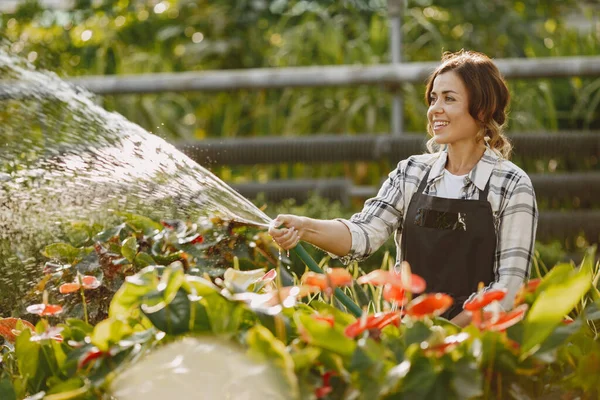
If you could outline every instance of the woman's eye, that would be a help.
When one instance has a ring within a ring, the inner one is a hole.
[[[449,96],[447,98],[446,96],[446,101],[454,101],[454,98]]]
[[[435,103],[436,99],[435,97],[431,97],[429,98],[430,104]]]

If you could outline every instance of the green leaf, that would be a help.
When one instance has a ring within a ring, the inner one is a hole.
[[[109,310],[109,317],[116,319],[124,319],[134,317],[139,314],[139,305],[144,297],[154,290],[157,286],[159,281],[158,270],[163,267],[149,266],[140,271],[136,274],[127,278],[125,282],[115,294],[111,302]]]
[[[273,364],[277,367],[277,371],[283,378],[287,384],[289,392],[289,398],[296,398],[298,391],[298,382],[294,370],[294,361],[283,343],[279,340],[267,329],[261,325],[257,325],[249,330],[246,337],[246,342],[249,347],[249,355],[255,359],[265,362],[269,362]]]
[[[0,379],[0,399],[7,400],[17,400],[16,394],[13,386],[10,380],[10,379],[6,378]]]
[[[455,368],[452,381],[452,383],[458,399],[468,399],[483,396],[483,378],[482,373],[476,362],[473,360],[469,360],[466,358],[462,358],[454,363]]]
[[[315,347],[307,347],[294,352],[291,355],[293,359],[296,371],[298,372],[306,370],[312,368],[321,353],[321,350]]]
[[[413,325],[406,328],[404,336],[405,346],[408,347],[412,344],[416,343],[420,343],[428,339],[431,334],[431,329],[421,321],[415,321]]]
[[[156,306],[149,307],[145,304],[142,304],[141,310],[156,328],[168,334],[175,335],[181,334],[190,331],[191,306],[187,294],[184,290],[178,290],[173,298],[170,302],[162,301]],[[164,299],[160,294],[157,295]]]
[[[142,232],[146,236],[152,236],[161,231],[163,227],[160,223],[156,222],[149,218],[143,216],[130,213],[123,212],[118,214],[125,218],[126,223],[132,227],[138,232]]]
[[[57,259],[63,262],[74,264],[76,260],[80,259],[86,255],[90,250],[76,248],[66,243],[55,243],[45,247],[42,253],[45,257],[52,259]]]
[[[157,264],[149,253],[141,252],[137,254],[135,258],[134,263],[137,267],[144,268],[150,265],[153,265]]]
[[[320,313],[333,316],[336,323],[340,323],[343,327],[351,324],[356,321],[356,317],[348,313],[346,313],[331,305],[320,301],[312,301],[309,305]]]
[[[135,259],[137,252],[138,244],[137,246],[137,241],[135,237],[129,237],[123,241],[121,249],[121,254],[131,263],[133,263]]]
[[[91,337],[91,343],[95,345],[100,351],[108,351],[111,346],[118,343],[123,338],[133,333],[131,327],[122,321],[109,318],[98,323],[95,327]]]
[[[556,281],[551,286],[547,286],[544,291],[540,292],[525,319],[524,327],[523,342],[521,348],[521,355],[524,357],[533,353],[538,350],[544,340],[550,335],[553,330],[574,307],[586,293],[589,289],[591,285],[591,276],[588,271],[583,270],[579,272],[572,273],[568,276],[563,278],[560,282]]]
[[[351,357],[356,347],[355,341],[345,336],[341,327],[332,327],[327,323],[316,320],[309,315],[303,314],[295,314],[294,318],[299,330],[303,329],[310,344],[326,349],[345,357]]]
[[[121,230],[125,228],[126,224],[125,225],[124,223],[117,226],[108,229],[99,233],[93,238],[95,242],[106,242],[110,239],[120,234]]]

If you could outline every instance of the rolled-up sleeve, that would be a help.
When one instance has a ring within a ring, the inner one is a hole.
[[[528,175],[522,175],[519,179],[506,204],[498,217],[498,228],[497,247],[495,257],[495,281],[488,287],[494,289],[507,289],[507,294],[500,304],[506,311],[513,307],[516,294],[523,283],[529,276],[533,255],[537,225],[539,215],[534,190]]]
[[[352,237],[352,247],[348,254],[339,258],[342,263],[347,264],[352,261],[362,261],[374,253],[401,224],[403,215],[403,185],[404,163],[400,162],[395,170],[390,173],[376,196],[366,201],[361,212],[354,214],[349,220],[343,219],[337,219],[348,227]],[[338,257],[330,253],[334,259]]]

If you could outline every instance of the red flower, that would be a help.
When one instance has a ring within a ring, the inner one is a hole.
[[[422,295],[410,302],[406,309],[406,314],[415,317],[420,318],[426,316],[438,316],[445,312],[453,303],[453,300],[451,296],[441,293],[436,293],[434,294],[428,294]]]
[[[0,320],[0,336],[2,336],[9,342],[14,343],[17,337],[21,332],[16,329],[18,321],[21,321],[24,327],[29,329],[33,332],[35,331],[35,327],[27,321],[21,319],[15,318],[5,318]]]
[[[515,305],[519,305],[523,303],[524,302],[527,295],[535,292],[537,288],[542,281],[540,278],[536,278],[538,279],[529,280],[526,284],[521,287],[517,294],[515,298]]]
[[[523,304],[508,312],[501,312],[497,313],[489,312],[484,313],[483,321],[476,324],[480,330],[499,331],[503,331],[521,321],[525,316],[528,306],[527,304]]]
[[[93,347],[81,356],[78,362],[78,369],[80,369],[84,367],[91,362],[104,357],[109,354],[106,352],[100,351],[97,347]]]
[[[461,332],[460,334],[454,335],[449,336],[444,339],[443,343],[430,347],[429,347],[425,341],[426,347],[423,349],[427,352],[435,353],[438,357],[449,352],[455,348],[461,343],[465,341],[465,340],[469,338],[469,334],[465,332]]]
[[[315,389],[315,394],[318,399],[322,398],[326,396],[330,393],[331,393],[333,389],[330,385],[330,377],[336,373],[333,371],[329,371],[322,375],[322,386]]]
[[[333,317],[331,316],[327,316],[316,314],[312,314],[311,317],[316,320],[319,321],[328,323],[332,328],[334,327],[335,323],[335,321]]]
[[[474,311],[479,310],[491,303],[493,301],[498,301],[503,299],[507,293],[507,289],[493,289],[485,292],[481,291],[470,300],[464,304],[464,309],[470,311]]]
[[[81,279],[81,284],[77,281],[70,283],[66,283],[60,286],[59,290],[61,294],[66,294],[75,292],[80,290],[81,286],[82,287],[87,290],[90,289],[94,289],[98,288],[101,284],[97,278],[93,276],[83,276]]]
[[[41,303],[41,304],[30,305],[26,309],[28,313],[35,314],[41,316],[53,316],[61,313],[63,310],[62,306],[58,305],[48,304]]]
[[[367,316],[363,316],[353,323],[347,326],[344,332],[345,335],[350,338],[354,338],[367,330],[376,329],[381,330],[386,326],[392,324],[396,326],[399,326],[401,320],[399,312],[389,312],[387,313],[381,313]]]
[[[426,283],[423,278],[415,274],[408,272],[405,279],[402,274],[394,271],[387,271],[379,269],[380,270],[375,270],[366,275],[360,277],[357,281],[360,284],[365,284],[369,283],[378,286],[389,284],[409,291],[412,293],[420,293],[424,291],[426,287]]]
[[[200,244],[204,242],[204,239],[202,235],[198,234],[197,236],[190,240],[192,241],[188,242],[191,244]]]
[[[317,287],[323,290],[330,288],[330,287],[347,286],[351,285],[353,279],[351,274],[345,268],[334,268],[329,270],[324,274],[320,274],[310,271],[304,274],[302,278],[302,282],[307,285]]]
[[[383,296],[386,301],[390,302],[394,302],[398,303],[398,306],[403,306],[410,300],[406,296],[406,292],[404,288],[389,283],[384,286],[383,292]]]
[[[271,269],[271,270],[267,272],[267,273],[257,280],[257,282],[263,282],[267,283],[271,282],[277,277],[277,273],[276,269]]]

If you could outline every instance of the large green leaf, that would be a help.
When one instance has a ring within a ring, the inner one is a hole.
[[[523,336],[523,342],[521,346],[521,354],[523,357],[533,353],[538,350],[543,342],[563,319],[565,315],[569,313],[586,293],[589,289],[591,285],[591,276],[588,270],[582,270],[577,272],[573,272],[560,281],[555,281],[552,285],[545,287],[544,291],[540,292],[526,317]]]
[[[48,258],[55,259],[72,264],[79,260],[91,251],[90,249],[82,248],[76,248],[66,243],[55,243],[45,247],[42,254]]]
[[[102,351],[108,351],[111,346],[118,343],[123,338],[131,334],[132,330],[130,326],[120,320],[109,319],[99,322],[95,327],[91,337],[91,342]]]
[[[469,399],[481,396],[483,395],[483,378],[481,370],[475,361],[463,357],[456,362],[452,382],[456,394],[459,399]]]
[[[167,303],[161,294],[158,294],[162,300],[157,306],[148,307],[142,303],[142,311],[148,318],[156,328],[164,332],[172,335],[176,335],[188,332],[190,328],[191,306],[187,294],[184,290],[178,290],[173,298]]]
[[[129,237],[123,241],[121,249],[121,254],[131,263],[133,263],[135,259],[137,252],[138,244],[137,246],[137,241],[135,237]]]
[[[7,400],[15,400],[17,399],[15,391],[11,382],[9,378],[2,378],[4,379],[0,379],[0,399]]]
[[[328,323],[317,320],[306,314],[296,314],[294,318],[298,328],[304,330],[304,336],[312,345],[326,349],[345,357],[351,357],[356,347],[355,341],[345,336],[341,327],[331,327]]]
[[[296,398],[298,391],[298,384],[296,376],[294,372],[294,361],[283,343],[279,340],[267,329],[261,325],[257,325],[249,330],[246,337],[246,342],[249,347],[249,355],[254,358],[264,362],[269,362],[275,365],[278,371],[284,379],[287,384],[290,391],[289,398]]]

